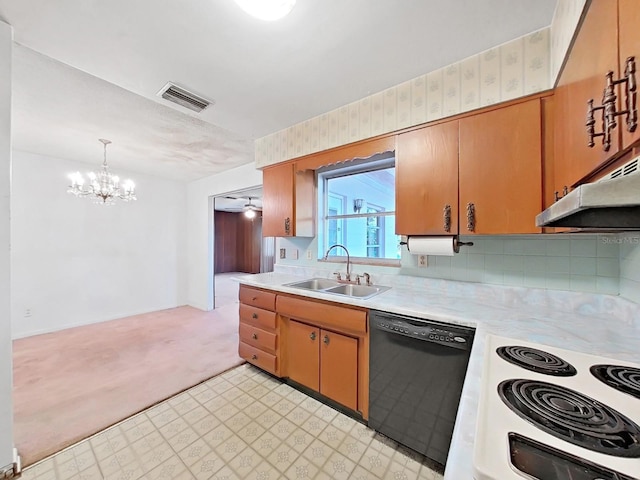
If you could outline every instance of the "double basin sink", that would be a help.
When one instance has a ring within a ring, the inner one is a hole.
[[[367,299],[385,291],[390,289],[390,287],[344,283],[334,280],[322,278],[313,278],[311,279],[285,284],[285,286],[331,294],[361,299]]]

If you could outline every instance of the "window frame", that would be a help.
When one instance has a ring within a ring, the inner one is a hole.
[[[331,216],[327,215],[329,194],[328,183],[330,179],[391,168],[395,168],[395,152],[385,152],[363,160],[353,160],[321,168],[316,171],[318,190],[318,261],[330,263],[345,263],[346,253],[341,249],[333,249],[328,257],[324,257],[326,250],[330,245],[327,240],[329,220],[344,220],[342,238],[344,242],[347,234],[347,219],[362,218],[366,219],[372,217],[371,212],[355,213],[346,213]],[[350,255],[351,264],[389,266],[400,267],[400,259],[392,258],[368,257],[354,256]],[[395,210],[387,211],[375,204],[367,204],[366,209],[371,207],[381,209],[373,216],[382,219],[380,227],[384,232],[384,219],[388,216],[395,216]],[[379,246],[383,255],[385,250],[385,244]],[[348,211],[349,205],[345,205],[343,210]]]

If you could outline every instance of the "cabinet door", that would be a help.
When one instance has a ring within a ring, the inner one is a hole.
[[[280,237],[294,235],[294,165],[289,163],[268,168],[263,171],[263,200],[262,223],[262,235]],[[287,223],[289,228],[286,229]]]
[[[358,360],[358,341],[354,338],[321,329],[322,341],[320,349],[320,393],[353,410],[357,410]]]
[[[460,120],[459,190],[460,194],[460,233],[499,234],[539,233],[540,229],[535,226],[535,217],[542,209],[541,107],[539,98],[529,101],[468,117]],[[467,204],[472,204],[475,210],[475,229],[468,228],[467,215]]]
[[[624,72],[626,57],[635,56],[636,68],[640,65],[640,27],[640,2],[637,0],[618,0],[619,4],[619,38],[620,60],[620,70]],[[636,127],[635,132],[628,132],[625,121],[625,116],[620,116],[618,124],[622,131],[622,149],[629,146],[640,138],[640,126]],[[640,79],[640,73],[636,72],[636,80]],[[624,95],[623,91],[618,93]]]
[[[320,367],[319,360],[320,329],[298,322],[291,320],[289,322],[287,342],[288,346],[287,367],[289,378],[303,385],[316,391],[320,391],[319,378],[319,371]]]
[[[593,0],[578,32],[555,90],[555,140],[556,144],[555,189],[561,192],[565,186],[570,186],[581,180],[620,148],[620,126],[612,131],[611,146],[608,152],[603,151],[602,137],[595,137],[595,147],[588,147],[588,138],[585,123],[588,99],[593,99],[595,107],[601,105],[603,92],[606,84],[606,75],[609,70],[618,74],[618,45],[617,0]],[[596,131],[602,131],[602,111],[595,113]]]
[[[396,234],[413,235],[458,234],[458,122],[454,121],[420,129],[399,135],[397,140],[396,161]],[[449,229],[445,228],[445,210],[448,205]]]

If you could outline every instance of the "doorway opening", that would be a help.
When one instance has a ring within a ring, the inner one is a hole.
[[[228,193],[214,197],[213,221],[214,231],[213,239],[214,309],[238,304],[238,282],[234,279],[239,275],[272,272],[275,259],[275,239],[271,237],[262,238],[262,186]]]

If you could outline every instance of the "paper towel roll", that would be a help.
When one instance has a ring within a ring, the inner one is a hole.
[[[435,236],[431,237],[427,236],[422,236],[418,237],[409,237],[407,243],[408,250],[411,254],[418,255],[430,255],[453,256],[455,252],[455,237],[451,236]]]

